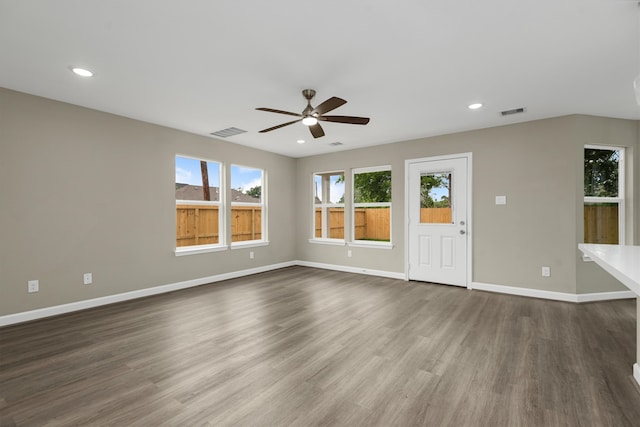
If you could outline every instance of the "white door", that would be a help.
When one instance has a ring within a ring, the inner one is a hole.
[[[467,279],[468,211],[467,186],[469,157],[457,157],[434,160],[407,161],[408,197],[408,279],[468,287]]]

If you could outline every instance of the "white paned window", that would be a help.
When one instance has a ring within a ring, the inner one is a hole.
[[[329,242],[344,243],[345,235],[344,229],[345,225],[344,210],[345,206],[344,177],[344,172],[326,172],[313,174],[313,193],[314,197],[313,206],[313,221],[314,227],[312,240],[321,240]]]
[[[187,252],[196,249],[202,250],[220,248],[224,246],[224,216],[221,193],[222,165],[218,162],[181,156],[175,156],[175,189],[176,211],[176,252]]]
[[[607,146],[587,145],[584,150],[584,243],[613,244],[624,244],[625,228],[625,190],[624,185],[625,177],[624,148]]]
[[[357,244],[378,245],[389,246],[391,241],[391,213],[392,209],[391,188],[391,166],[386,166],[376,167],[353,169],[352,180],[352,241]]]
[[[265,170],[256,168],[236,165],[231,165],[231,218],[231,239],[232,245],[254,244],[258,242],[266,242],[266,217],[265,213],[266,203]]]

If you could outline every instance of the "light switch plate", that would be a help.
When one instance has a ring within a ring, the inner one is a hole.
[[[28,292],[31,293],[39,292],[39,280],[29,280],[28,283]]]
[[[496,196],[495,199],[495,204],[498,205],[506,205],[506,196]]]

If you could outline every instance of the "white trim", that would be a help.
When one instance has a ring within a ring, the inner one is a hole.
[[[227,245],[201,245],[199,246],[183,246],[175,248],[175,256],[182,256],[198,254],[208,253],[212,252],[225,251],[229,249]]]
[[[404,274],[400,272],[393,272],[378,270],[368,269],[357,267],[353,267],[340,265],[320,263],[307,261],[297,260],[294,265],[323,269],[345,272],[375,276],[403,280],[406,278]]]
[[[633,366],[633,376],[639,386],[640,384],[640,365],[639,363],[635,363]]]
[[[192,200],[176,199],[175,202],[176,202],[176,206],[181,205],[207,206],[220,206],[223,204],[219,201],[210,201],[196,200]]]
[[[431,161],[449,160],[463,158],[467,159],[467,219],[466,230],[468,238],[467,243],[467,288],[471,289],[473,282],[473,152],[462,153],[424,158],[409,159],[405,160],[405,218],[404,222],[405,234],[404,250],[405,257],[404,261],[405,265],[405,280],[409,280],[409,215],[410,211],[409,204],[409,165],[413,163],[419,163]]]
[[[314,238],[316,239],[308,239],[309,243],[320,244],[332,245],[339,246],[344,246],[346,245],[346,241],[342,239]]]
[[[604,301],[635,298],[637,296],[634,292],[629,290],[630,291],[622,291],[604,292],[581,294],[576,294],[577,303],[591,302]]]
[[[393,249],[394,245],[390,242],[375,241],[359,240],[355,240],[346,244],[350,247],[373,248],[382,249]]]
[[[603,292],[583,294],[575,294],[541,290],[526,288],[489,284],[477,282],[472,282],[471,289],[506,294],[551,300],[578,303],[634,298],[636,295],[631,291]]]
[[[115,303],[179,290],[260,273],[296,265],[295,261],[281,263],[215,275],[202,278],[148,288],[102,297],[49,307],[8,315],[0,316],[0,326],[5,326],[34,320]]]
[[[368,173],[386,171],[391,171],[393,166],[389,165],[383,165],[381,166],[364,167],[358,168],[353,168],[352,171],[352,176],[357,173],[359,174],[364,173]]]
[[[245,248],[258,247],[263,246],[267,246],[271,243],[269,241],[261,240],[248,240],[250,241],[246,241],[232,242],[230,248],[232,250],[233,250]]]
[[[369,269],[339,265],[296,260],[200,278],[112,295],[12,314],[0,316],[0,327],[11,325],[77,311],[125,301],[213,283],[293,266],[300,266],[360,274],[403,280],[408,280],[407,276],[403,273]],[[631,291],[609,292],[585,294],[573,294],[514,287],[473,282],[469,289],[473,289],[506,294],[578,303],[582,302],[603,301],[617,299],[635,298],[635,294]],[[640,385],[640,367],[637,363],[634,367],[634,375]]]

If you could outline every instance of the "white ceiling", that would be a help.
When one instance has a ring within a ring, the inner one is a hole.
[[[249,131],[225,140],[294,157],[298,157],[569,114],[586,114],[640,120],[640,107],[636,104],[631,82],[640,71],[640,11],[636,0],[475,0],[397,0],[252,1],[230,0],[0,0],[0,86],[203,135],[233,126]],[[334,95],[349,102],[330,114],[364,116],[372,118],[368,126],[322,123],[327,136],[314,140],[301,122],[263,135],[257,131],[294,119],[288,116],[254,110],[256,106],[301,112],[306,103],[300,92],[307,87],[318,91],[313,106]],[[92,79],[76,77],[68,68],[78,65],[95,71]],[[526,113],[504,118],[499,111],[526,106]],[[475,101],[486,105],[475,112],[465,107]],[[306,144],[295,143],[302,137]]]

